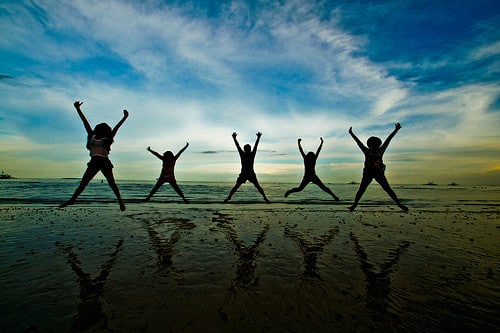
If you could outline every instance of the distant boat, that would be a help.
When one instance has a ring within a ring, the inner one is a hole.
[[[431,186],[435,186],[438,185],[433,182],[430,181],[427,183],[423,185]]]
[[[355,181],[352,181],[347,184],[354,185],[359,184]]]
[[[10,179],[13,177],[9,174],[5,173],[2,171],[0,175],[0,179]]]
[[[455,182],[451,182],[453,183],[448,184],[448,186],[457,186],[459,185]]]

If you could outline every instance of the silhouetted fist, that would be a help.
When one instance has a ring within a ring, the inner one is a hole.
[[[402,127],[401,126],[400,123],[396,123],[395,125],[395,129],[398,130]]]
[[[297,142],[298,141],[299,144],[302,140],[301,138],[298,138]]]
[[[129,116],[129,112],[125,109],[124,108],[123,113],[125,118],[127,118]]]
[[[80,107],[83,103],[84,102],[76,101],[74,103],[74,107],[78,109],[80,108]]]
[[[348,132],[350,133],[348,134],[353,134],[352,127],[350,127]]]
[[[232,135],[233,138],[236,138],[237,134],[236,132],[233,132]]]

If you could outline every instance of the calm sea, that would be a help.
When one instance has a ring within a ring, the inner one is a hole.
[[[500,206],[500,186],[426,185],[401,185],[397,184],[392,187],[403,203],[411,208],[426,209],[455,209],[490,207]],[[11,179],[0,181],[0,204],[10,205],[18,204],[56,205],[69,199],[80,182],[80,179]],[[358,184],[326,184],[341,200],[336,202],[326,193],[322,191],[314,184],[310,184],[301,192],[292,194],[288,198],[284,198],[285,191],[299,184],[289,183],[260,183],[273,204],[327,204],[344,210],[352,201],[358,188]],[[234,183],[226,182],[179,182],[179,186],[192,204],[219,204],[225,199]],[[93,180],[78,199],[76,204],[117,204],[113,193],[105,181]],[[134,204],[142,202],[154,185],[154,181],[143,181],[117,180],[124,201],[128,204]],[[369,187],[361,200],[360,207],[367,206],[393,205],[391,200],[375,181]],[[262,203],[262,198],[250,182],[242,185],[233,197],[230,203]],[[169,184],[165,184],[152,198],[152,202],[163,203],[183,203]]]

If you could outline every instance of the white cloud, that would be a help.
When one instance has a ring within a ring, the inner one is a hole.
[[[500,41],[496,41],[494,42],[486,45],[482,45],[477,48],[472,50],[470,53],[470,58],[474,60],[479,60],[500,55]]]

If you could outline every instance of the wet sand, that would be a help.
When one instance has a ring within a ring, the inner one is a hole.
[[[498,243],[500,232],[500,211],[496,205],[446,209],[414,209],[406,214],[391,206],[361,206],[352,214],[344,206],[320,203],[303,205],[247,203],[203,204],[151,203],[131,204],[123,214],[114,205],[97,203],[70,207],[63,210],[47,206],[20,205],[0,208],[1,318],[0,331],[11,332],[35,331],[46,332],[75,331],[160,332],[213,332],[410,331],[500,331],[500,293],[499,281],[500,255]]]

